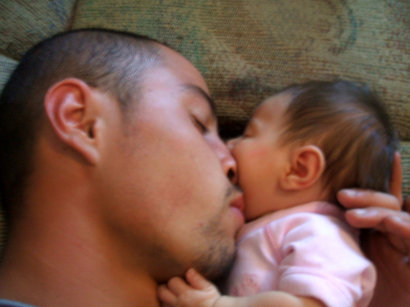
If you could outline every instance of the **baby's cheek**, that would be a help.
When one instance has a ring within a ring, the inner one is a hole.
[[[270,151],[268,148],[264,147],[258,147],[251,150],[248,153],[248,158],[253,160],[254,161],[262,162],[263,160],[262,161],[258,159],[265,159],[270,156]],[[257,159],[259,160],[256,160]]]

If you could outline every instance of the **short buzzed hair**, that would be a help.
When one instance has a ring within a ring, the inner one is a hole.
[[[139,93],[138,86],[146,69],[160,63],[160,43],[147,37],[131,33],[102,29],[79,29],[58,34],[39,43],[30,49],[22,58],[3,90],[0,99],[0,188],[1,201],[7,219],[15,205],[20,201],[21,196],[24,192],[25,179],[31,168],[32,152],[41,122],[45,117],[43,102],[47,90],[58,81],[68,78],[79,78],[90,86],[108,93],[117,99],[123,111],[136,99]]]
[[[281,139],[283,144],[304,142],[306,140],[320,147],[324,154],[326,161],[326,165],[322,180],[326,188],[330,188],[331,201],[336,201],[336,194],[340,189],[353,187],[388,192],[394,156],[398,146],[398,139],[395,131],[386,109],[381,100],[364,85],[342,80],[332,82],[320,81],[313,81],[299,85],[291,86],[281,92],[291,94],[291,100],[284,114],[285,129]]]

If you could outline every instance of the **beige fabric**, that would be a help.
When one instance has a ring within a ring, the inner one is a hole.
[[[0,3],[0,53],[10,58],[18,60],[25,51],[34,44],[46,37],[69,28],[69,22],[74,8],[75,0],[57,0],[52,1],[46,0],[2,0]]]
[[[204,74],[218,105],[218,113],[221,117],[223,125],[237,121],[244,122],[256,104],[276,90],[291,83],[315,79],[326,79],[340,77],[368,83],[387,102],[402,139],[410,140],[409,69],[410,33],[409,29],[410,1],[365,0],[329,1],[306,0],[212,1],[157,1],[147,0],[137,1],[131,0],[119,1],[103,0],[99,1],[79,0],[72,27],[106,26],[116,29],[124,29],[145,34],[166,42],[186,55]],[[240,127],[228,127],[235,134]]]
[[[7,81],[8,80],[9,76],[15,67],[17,63],[17,61],[11,59],[0,54],[0,92]]]

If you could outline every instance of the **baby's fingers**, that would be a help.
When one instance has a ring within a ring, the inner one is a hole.
[[[207,290],[214,287],[215,286],[211,283],[200,274],[194,269],[193,270],[192,268],[188,270],[186,274],[186,278],[189,284],[194,288],[198,290]]]
[[[175,277],[170,280],[169,280],[167,285],[168,285],[169,290],[175,294],[177,296],[179,296],[184,293],[193,289],[181,278],[179,277]]]
[[[172,306],[176,306],[177,300],[177,298],[175,294],[169,290],[169,289],[166,285],[162,285],[160,286],[159,286],[157,291],[159,300],[164,303],[168,306],[168,305]]]

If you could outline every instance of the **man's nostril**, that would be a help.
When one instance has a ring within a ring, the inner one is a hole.
[[[235,174],[233,170],[231,169],[229,169],[227,175],[230,181],[234,180]]]

